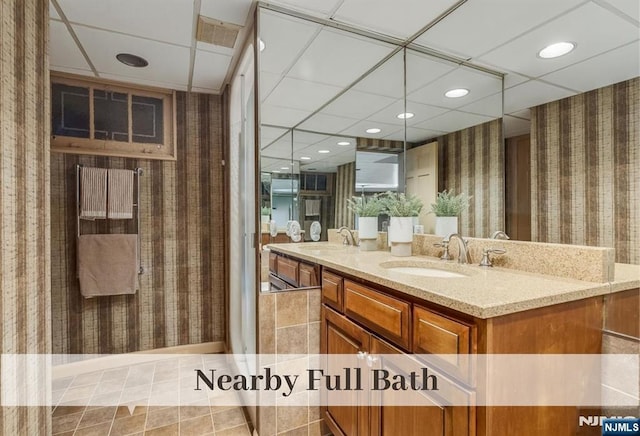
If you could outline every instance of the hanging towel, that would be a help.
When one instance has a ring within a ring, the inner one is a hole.
[[[108,169],[108,211],[107,218],[112,219],[133,219],[133,195],[134,171],[130,170],[114,169]]]
[[[81,235],[78,240],[78,269],[81,294],[86,298],[109,295],[132,294],[136,293],[138,268],[137,255],[137,234],[97,234],[95,235]]]
[[[99,168],[82,167],[80,173],[80,190],[81,194],[80,201],[80,218],[93,220],[97,218],[102,219],[107,218],[107,169]]]
[[[313,216],[320,215],[320,212],[321,200],[305,200],[305,216]]]

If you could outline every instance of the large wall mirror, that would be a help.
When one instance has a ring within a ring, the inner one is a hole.
[[[258,14],[259,24],[260,162],[262,181],[263,242],[274,241],[273,236],[264,238],[269,229],[268,221],[274,220],[279,234],[285,234],[288,224],[294,220],[300,223],[303,241],[311,241],[311,226],[317,221],[322,229],[319,240],[327,240],[327,230],[345,225],[354,228],[356,219],[346,206],[346,199],[354,195],[369,195],[390,190],[415,194],[423,199],[425,208],[419,219],[428,234],[434,231],[434,217],[426,213],[438,192],[447,189],[472,195],[471,207],[460,218],[460,232],[466,236],[487,237],[492,231],[504,228],[504,151],[501,119],[503,80],[500,74],[448,57],[416,44],[396,44],[393,40],[306,17],[261,5]],[[379,227],[382,231],[385,217],[381,217]]]

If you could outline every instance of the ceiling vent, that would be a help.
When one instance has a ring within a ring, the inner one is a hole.
[[[196,39],[201,42],[229,48],[233,48],[240,30],[243,27],[237,25],[223,22],[212,18],[206,17],[200,15],[198,21]]]

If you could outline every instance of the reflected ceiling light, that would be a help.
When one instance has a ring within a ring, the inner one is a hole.
[[[258,41],[259,51],[262,52],[265,48],[266,46],[263,40],[259,38]]]
[[[444,95],[449,98],[458,98],[463,97],[469,94],[469,90],[464,88],[455,88],[457,89],[452,89],[447,91]]]
[[[330,152],[330,150],[318,150],[318,153],[323,154],[331,153]]]
[[[280,173],[280,171],[278,170],[273,170],[272,173]]]
[[[408,112],[404,113],[401,113],[397,115],[397,118],[402,119],[409,119],[414,117],[415,116],[414,113]]]
[[[302,156],[301,158],[300,156],[300,160],[311,160],[311,158],[306,156]]]
[[[140,68],[148,66],[148,61],[141,57],[133,54],[127,53],[120,53],[116,55],[117,60],[126,65],[131,67]]]
[[[545,59],[549,59],[559,57],[569,53],[575,48],[576,44],[569,42],[559,42],[547,46],[538,52],[538,57]]]
[[[281,170],[289,170],[289,167],[281,167]]]
[[[368,128],[370,129],[366,129],[366,133],[374,134],[377,133],[381,132],[381,129],[377,128]]]
[[[350,142],[349,141],[341,141],[336,144],[342,146],[346,146],[350,145]]]

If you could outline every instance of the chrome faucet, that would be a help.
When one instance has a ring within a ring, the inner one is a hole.
[[[504,231],[498,230],[493,233],[490,238],[493,239],[504,239],[509,240],[510,238]]]
[[[467,240],[463,239],[463,237],[456,233],[452,233],[445,239],[451,242],[451,238],[457,238],[458,242],[458,248],[459,252],[458,259],[458,263],[463,263],[470,264],[471,262],[470,255],[467,244],[468,244]]]
[[[356,246],[358,245],[352,232],[353,231],[348,228],[349,227],[343,226],[337,230],[337,233],[343,236],[343,245],[351,245]],[[344,230],[348,231],[346,232],[348,233],[343,233]]]

